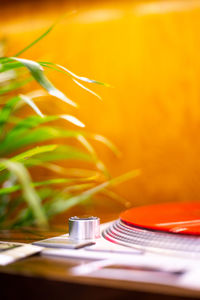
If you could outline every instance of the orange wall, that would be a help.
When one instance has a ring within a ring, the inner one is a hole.
[[[123,154],[122,158],[117,160],[109,150],[95,144],[99,151],[99,155],[108,165],[113,175],[118,175],[123,172],[138,167],[142,169],[142,175],[136,180],[130,181],[117,189],[120,193],[136,204],[165,201],[184,200],[200,200],[200,163],[199,159],[200,151],[200,11],[200,1],[162,1],[144,4],[139,1],[130,1],[123,4],[97,1],[90,4],[79,3],[77,13],[59,23],[51,34],[33,48],[24,54],[24,58],[30,58],[53,61],[64,65],[76,73],[110,83],[113,88],[93,87],[103,98],[102,103],[76,86],[64,75],[52,72],[48,73],[55,84],[81,105],[77,112],[65,105],[53,103],[54,99],[40,103],[42,110],[52,114],[56,111],[73,112],[86,123],[88,130],[104,134],[117,144]],[[40,34],[46,28],[61,14],[77,5],[62,4],[54,7],[46,4],[37,9],[26,7],[20,12],[19,6],[17,16],[14,9],[10,16],[1,20],[1,35],[8,36],[8,53],[12,55]]]

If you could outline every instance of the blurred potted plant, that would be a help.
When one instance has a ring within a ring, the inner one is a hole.
[[[74,102],[68,98],[49,81],[44,72],[44,68],[50,68],[68,75],[74,82],[94,95],[100,97],[81,83],[82,82],[105,85],[106,84],[78,76],[62,66],[47,62],[38,62],[18,57],[42,39],[53,29],[54,24],[38,38],[12,57],[5,57],[3,51],[3,41],[1,45],[0,72],[0,99],[1,103],[0,120],[0,228],[15,228],[21,226],[31,226],[36,225],[44,227],[48,225],[48,220],[54,216],[94,196],[99,192],[106,194],[110,197],[119,198],[115,193],[108,190],[108,186],[120,183],[139,174],[139,170],[135,170],[115,179],[110,179],[106,168],[87,139],[94,139],[104,143],[113,151],[118,154],[116,147],[103,136],[86,132],[80,129],[85,125],[74,116],[67,114],[45,116],[33,100],[44,95],[44,91],[54,97],[53,102],[56,98],[72,106],[77,106]],[[33,181],[28,170],[32,168],[47,168],[56,175],[44,181]],[[93,164],[93,170],[74,168],[64,168],[56,162],[70,159],[89,162]],[[85,147],[86,151],[82,151],[79,147],[58,143],[49,142],[62,137],[76,139]],[[37,81],[43,89],[24,94],[19,92],[23,86],[33,80]],[[60,119],[65,120],[80,128],[73,131],[62,126],[51,125],[50,123]],[[35,113],[23,118],[19,117],[16,113],[24,104],[30,106]]]

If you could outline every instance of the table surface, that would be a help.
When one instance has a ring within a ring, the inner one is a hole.
[[[174,288],[163,288],[148,285],[148,286],[122,281],[97,279],[90,277],[78,276],[73,276],[67,271],[73,266],[79,264],[84,263],[84,260],[79,260],[63,258],[36,255],[0,268],[0,292],[4,299],[27,299],[27,294],[29,299],[58,299],[67,295],[77,299],[88,299],[89,295],[97,300],[100,299],[124,299],[128,297],[134,297],[142,299],[166,299],[182,299],[183,296],[189,299],[196,297],[200,297],[200,294],[187,291],[181,295],[179,291]],[[65,227],[55,227],[47,231],[35,229],[5,230],[0,230],[0,241],[6,241],[32,243],[32,242],[66,233]]]

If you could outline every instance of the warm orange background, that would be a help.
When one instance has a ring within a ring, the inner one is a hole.
[[[82,1],[68,4],[63,1],[52,4],[42,3],[35,5],[9,5],[9,17],[5,6],[1,22],[1,36],[8,37],[8,54],[12,55],[39,35],[61,14],[77,7],[77,13],[61,21],[52,32],[42,41],[24,54],[23,57],[28,58],[53,61],[64,65],[76,73],[110,83],[112,88],[98,87],[92,87],[104,98],[102,103],[75,85],[64,75],[49,71],[49,76],[60,89],[80,104],[80,109],[76,111],[61,103],[49,98],[49,102],[39,102],[43,111],[52,114],[59,112],[72,112],[87,124],[87,130],[103,134],[112,140],[119,147],[123,154],[122,158],[118,159],[105,147],[94,144],[97,148],[100,156],[107,164],[111,171],[112,175],[117,175],[134,168],[142,168],[142,174],[138,179],[127,182],[118,188],[119,192],[135,204],[139,204],[166,201],[200,200],[200,78],[200,1],[165,1],[143,3],[139,1],[119,2],[102,2],[100,0],[89,3]]]

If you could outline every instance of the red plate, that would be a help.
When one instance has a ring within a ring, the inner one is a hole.
[[[200,202],[191,202],[189,203],[168,203],[153,205],[138,207],[130,209],[125,211],[120,214],[120,219],[130,225],[137,226],[148,229],[152,229],[162,231],[178,233],[187,234],[200,235]]]

